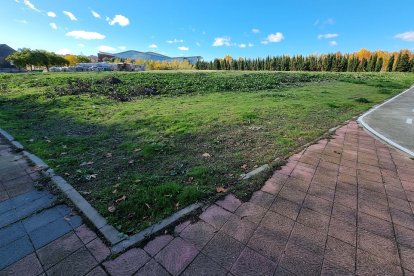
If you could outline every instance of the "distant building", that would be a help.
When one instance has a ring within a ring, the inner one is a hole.
[[[15,50],[7,45],[5,44],[0,44],[0,68],[14,68],[14,67],[10,62],[6,61],[6,57],[15,52]]]
[[[141,52],[133,50],[129,50],[129,51],[122,52],[114,54],[102,52],[98,53],[98,61],[100,62],[105,60],[103,59],[117,58],[125,60],[125,59],[138,60],[143,60],[147,61],[151,60],[156,61],[188,61],[189,63],[194,65],[198,61],[202,59],[202,57],[200,56],[178,57],[170,57],[160,54],[152,52]]]

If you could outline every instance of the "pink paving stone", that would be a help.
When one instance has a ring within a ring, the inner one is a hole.
[[[59,262],[83,246],[81,241],[72,231],[56,240],[37,250],[37,254],[45,269],[47,269]]]
[[[257,253],[250,248],[246,247],[230,271],[235,275],[272,275],[276,269],[276,263],[275,263],[263,256]]]
[[[166,276],[170,275],[164,268],[153,259],[152,260],[145,264],[135,275],[136,276],[151,276],[149,275],[158,276]]]
[[[258,224],[267,211],[266,209],[262,207],[249,202],[247,202],[242,204],[236,212],[236,214],[242,218],[242,219],[246,219],[256,224]]]
[[[233,194],[228,194],[223,200],[219,200],[215,203],[218,205],[231,212],[233,212],[241,205],[241,201],[234,196]]]
[[[215,234],[217,231],[215,228],[201,220],[198,222],[190,225],[184,230],[180,233],[180,236],[185,240],[191,243],[197,247],[197,249],[201,250],[210,240]]]
[[[86,244],[95,239],[96,237],[97,239],[97,235],[85,225],[84,224],[75,229],[75,231],[76,235],[81,239],[84,244]]]
[[[221,227],[228,219],[228,218],[233,214],[216,205],[212,205],[200,215],[200,218],[206,222],[213,226],[217,229],[221,228]]]
[[[136,248],[133,248],[128,251],[117,258],[113,260],[105,262],[103,264],[107,271],[112,275],[131,275],[136,272],[146,263],[150,260],[150,257],[146,254],[144,250]]]
[[[149,255],[153,256],[155,255],[169,243],[174,238],[170,235],[161,235],[163,236],[159,236],[149,242],[148,243],[144,248],[144,249]]]
[[[174,233],[177,234],[181,233],[185,228],[191,224],[191,221],[188,220],[188,221],[183,222],[176,226],[174,230]]]
[[[98,238],[85,245],[99,263],[106,259],[109,256],[110,252],[109,248]]]
[[[181,273],[191,262],[198,254],[199,252],[194,245],[186,241],[181,238],[176,238],[168,245],[155,256],[156,261],[160,263],[167,271],[173,275],[177,275]]]
[[[34,276],[43,273],[43,270],[41,265],[34,252],[15,263],[6,268],[2,271],[0,271],[0,275],[15,275],[17,276],[22,275],[29,276],[33,275]]]
[[[103,268],[99,266],[98,266],[95,268],[87,274],[85,275],[88,276],[104,276],[108,274],[103,270]]]
[[[46,271],[47,275],[84,275],[98,265],[98,264],[94,258],[85,247],[81,248],[48,270]]]

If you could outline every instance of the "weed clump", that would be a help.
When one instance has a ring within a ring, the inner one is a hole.
[[[371,103],[371,101],[365,98],[358,98],[354,100],[357,102],[360,103]]]
[[[53,90],[49,90],[46,94],[47,97],[52,98],[59,96],[64,96],[88,94],[94,96],[105,96],[110,99],[123,102],[132,100],[139,97],[160,95],[156,87],[149,87],[138,85],[126,85],[118,78],[112,76],[108,76],[95,81],[76,78],[77,79],[69,79],[66,85],[56,86]]]

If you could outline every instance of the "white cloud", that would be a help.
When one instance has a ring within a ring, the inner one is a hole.
[[[80,43],[78,44],[77,45],[77,46],[82,48],[86,46],[84,45],[86,44]]]
[[[321,28],[324,28],[329,25],[334,25],[336,23],[334,19],[330,18],[323,20],[317,19],[314,23],[314,24],[312,25],[317,26]]]
[[[200,47],[201,45],[201,43],[197,42],[196,41],[196,46]]]
[[[252,33],[256,33],[254,34],[260,33],[260,30],[256,28],[253,28],[252,31]]]
[[[60,49],[55,52],[56,54],[61,55],[66,55],[71,54],[71,50],[69,49],[63,48],[65,49]]]
[[[118,49],[123,50],[123,51],[126,50],[127,47],[125,46],[118,46]]]
[[[104,39],[105,37],[106,36],[96,32],[91,32],[80,30],[76,30],[78,31],[73,31],[66,33],[66,36],[72,37],[76,39],[94,40],[97,39]]]
[[[129,19],[126,17],[122,15],[114,15],[116,16],[112,19],[111,20],[108,16],[106,19],[109,23],[112,26],[116,24],[118,24],[123,27],[129,25],[130,23]]]
[[[63,11],[63,14],[67,16],[71,21],[77,21],[77,19],[74,14],[68,11]]]
[[[329,33],[325,34],[319,34],[317,38],[320,39],[328,39],[338,37],[339,35],[335,33]]]
[[[215,38],[213,43],[212,46],[216,47],[225,46],[229,46],[233,45],[231,43],[231,38],[229,37],[218,37],[216,38]]]
[[[335,41],[330,41],[329,44],[331,46],[336,46],[339,44]]]
[[[14,20],[15,22],[23,24],[28,24],[28,21],[23,19],[24,20],[16,20],[18,19]]]
[[[248,47],[253,47],[255,45],[251,43],[250,44],[249,42]]]
[[[116,49],[110,46],[107,46],[103,45],[96,48],[96,49],[100,51],[101,52],[112,52],[116,51]]]
[[[24,0],[23,2],[25,6],[27,6],[29,9],[39,12],[41,11],[35,7],[29,0]]]
[[[175,38],[172,40],[167,40],[166,42],[170,44],[177,43],[182,43],[185,41],[181,39],[177,39]]]
[[[188,51],[189,49],[190,48],[185,46],[182,46],[178,47],[178,50],[183,51]]]
[[[47,11],[47,16],[54,18],[56,17],[56,13],[55,13],[51,11],[49,11],[48,13]]]
[[[246,44],[242,43],[243,44],[238,44],[238,47],[241,48],[245,48],[248,46]]]
[[[396,38],[406,41],[414,41],[414,31],[410,31],[406,32],[395,35],[395,39]]]
[[[283,33],[279,32],[277,32],[273,34],[269,34],[266,39],[261,42],[262,44],[275,43],[281,42],[284,38],[284,37]]]
[[[155,44],[152,44],[147,47],[154,49],[158,48],[159,47]]]
[[[57,24],[55,23],[51,23],[49,24],[52,29],[57,30],[58,28]]]
[[[101,18],[101,15],[95,11],[93,10],[91,10],[92,16],[96,18]]]

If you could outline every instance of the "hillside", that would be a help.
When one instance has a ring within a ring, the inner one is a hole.
[[[15,52],[15,50],[7,45],[8,44],[0,44],[0,68],[9,68],[13,67],[10,63],[5,60],[6,57],[14,52]]]

